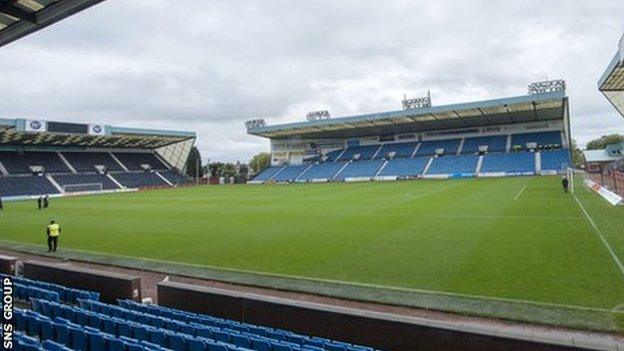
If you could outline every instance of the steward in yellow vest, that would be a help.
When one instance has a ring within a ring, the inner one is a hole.
[[[56,252],[58,243],[58,238],[60,234],[61,230],[59,223],[58,225],[53,219],[47,227],[47,233],[48,241],[47,239],[48,247],[48,252],[52,252],[52,251]]]

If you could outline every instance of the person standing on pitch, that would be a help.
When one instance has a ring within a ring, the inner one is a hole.
[[[564,175],[562,178],[562,186],[565,194],[566,193],[568,192],[569,182],[568,177]]]
[[[37,199],[38,209],[41,210],[42,208],[42,200],[43,200],[41,196],[40,195]]]
[[[45,195],[43,199],[43,208],[46,209],[49,207],[49,196],[47,195]]]
[[[52,251],[56,252],[58,243],[58,238],[60,234],[61,230],[59,223],[58,225],[53,219],[47,227],[47,236],[48,252],[52,252]]]
[[[3,211],[3,200],[1,196],[0,197],[0,211]]]

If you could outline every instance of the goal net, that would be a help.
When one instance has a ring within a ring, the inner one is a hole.
[[[103,190],[103,184],[101,183],[82,183],[78,184],[69,184],[63,185],[63,189],[66,193],[79,192],[101,191]]]

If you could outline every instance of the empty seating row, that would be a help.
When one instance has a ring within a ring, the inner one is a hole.
[[[0,196],[5,197],[17,196],[34,195],[57,194],[60,193],[55,186],[44,176],[20,176],[4,177],[0,176]]]
[[[114,155],[125,165],[128,170],[144,170],[143,165],[148,165],[151,169],[156,170],[167,170],[168,168],[163,162],[159,160],[157,156],[153,153],[133,153],[129,152],[123,153],[119,152],[115,152]]]
[[[15,276],[11,276],[12,280],[17,284],[20,284],[27,287],[32,287],[42,289],[56,293],[60,301],[64,301],[70,303],[77,303],[77,299],[93,300],[95,301],[99,300],[99,293],[97,292],[72,288],[57,284]],[[0,277],[4,278],[8,276],[0,273]]]
[[[327,179],[331,180],[340,170],[340,169],[346,165],[346,162],[342,161],[336,161],[338,162],[324,163],[314,164],[304,172],[298,176],[298,180],[314,180]]]
[[[391,160],[386,164],[379,174],[379,176],[413,177],[416,176],[421,175],[430,159],[429,157],[419,157],[417,158],[399,158]]]
[[[366,178],[370,178],[376,175],[377,172],[385,162],[384,160],[362,160],[358,161],[351,162],[335,176],[335,179],[345,180],[343,179],[347,178],[354,178],[359,177]]]
[[[48,339],[42,342],[39,341],[39,339],[29,336],[20,331],[14,331],[14,344],[12,350],[17,351],[73,351],[73,350],[60,344]]]
[[[139,340],[125,336],[113,335],[87,325],[78,324],[63,318],[58,317],[53,319],[48,316],[43,315],[34,311],[17,309],[16,307],[15,312],[15,326],[18,331],[22,331],[32,338],[37,338],[45,342],[50,341],[54,342],[53,346],[62,345],[70,350],[83,351],[165,351],[170,349],[142,340]]]
[[[512,134],[511,146],[514,148],[519,147],[523,149],[525,148],[527,143],[536,143],[539,149],[544,146],[555,145],[562,146],[562,139],[561,132],[557,131],[553,131],[551,132],[523,133],[519,134]]]
[[[475,174],[479,158],[478,156],[470,155],[462,155],[460,156],[445,156],[433,158],[432,163],[426,173],[430,175],[449,174]]]
[[[282,167],[268,167],[262,171],[257,175],[254,178],[254,180],[259,181],[266,181],[273,177],[276,173],[282,169]]]
[[[569,150],[563,150],[543,151],[540,153],[541,159],[541,171],[562,171],[573,165],[571,160]]]
[[[141,304],[131,300],[119,300],[120,306],[128,309],[143,312],[155,316],[159,316],[196,326],[208,326],[225,330],[229,329],[252,335],[261,336],[270,339],[283,341],[302,345],[305,347],[313,347],[325,348],[330,350],[351,351],[373,351],[372,348],[333,340],[319,337],[312,337],[298,334],[285,330],[255,325],[226,319],[218,318],[212,316],[179,310],[157,305],[151,305]],[[93,305],[102,305],[102,303],[92,301],[87,303]]]
[[[479,148],[483,146],[487,146],[488,147],[487,151],[492,152],[505,152],[507,144],[507,135],[500,135],[498,136],[486,136],[480,137],[466,138],[462,147],[461,154],[473,154],[479,152]]]
[[[135,173],[117,173],[112,175],[119,183],[126,187],[131,188],[154,187],[164,186],[168,186],[168,184],[154,172],[137,172]]]
[[[110,153],[104,152],[63,152],[62,154],[77,172],[97,172],[96,165],[103,166],[109,171],[122,171],[124,170],[120,164],[112,157]]]
[[[8,172],[11,174],[31,174],[32,171],[31,167],[36,166],[43,167],[44,171],[48,173],[67,173],[71,171],[56,152],[18,152],[0,151],[0,161]]]
[[[308,167],[303,165],[302,165],[299,165],[295,166],[288,166],[278,173],[273,176],[272,179],[279,182],[294,181],[297,177],[300,174]]]
[[[347,161],[353,159],[355,155],[359,155],[359,159],[371,159],[375,154],[380,147],[380,145],[368,145],[364,146],[356,146],[348,147],[336,161]]]
[[[400,143],[384,144],[377,157],[378,158],[387,157],[390,153],[394,153],[394,158],[406,158],[411,157],[419,143],[413,142],[409,143]]]
[[[171,170],[161,171],[158,173],[161,175],[174,185],[179,185],[188,184],[192,181],[190,179],[183,175],[181,173],[174,169],[169,169]]]
[[[480,172],[483,173],[494,173],[517,174],[535,174],[535,158],[534,153],[526,152],[517,152],[519,153],[501,154],[491,154],[484,157]]]

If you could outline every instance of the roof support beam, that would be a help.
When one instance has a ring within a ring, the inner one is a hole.
[[[535,121],[539,121],[539,116],[537,110],[537,104],[534,102],[532,102],[533,110],[535,118]]]
[[[491,122],[488,118],[487,116],[481,108],[480,107],[476,109],[481,113],[481,116],[485,119],[488,124],[491,124]]]
[[[465,125],[463,126],[469,127],[470,125],[465,121],[463,117],[462,118],[456,110],[453,110],[452,112],[458,119],[459,120]]]
[[[438,122],[442,123],[445,127],[450,128],[450,126],[443,120],[437,118],[434,114],[430,113],[429,114],[432,118],[433,116],[433,119],[437,122]]]
[[[25,21],[35,24],[37,23],[37,18],[36,13],[31,13],[23,10],[15,6],[14,5],[14,1],[9,2],[0,2],[0,13],[2,13],[19,19]]]
[[[515,121],[513,117],[511,112],[510,111],[508,106],[506,104],[505,106],[506,112],[512,123],[515,123]]]

